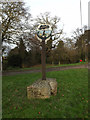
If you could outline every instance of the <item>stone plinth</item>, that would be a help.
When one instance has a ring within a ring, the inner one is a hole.
[[[40,79],[36,81],[36,82],[31,85],[27,87],[27,95],[28,99],[33,98],[40,98],[45,99],[46,98],[50,98],[51,95],[56,95],[57,93],[57,84],[56,79],[50,78],[45,79],[47,80],[42,80]]]

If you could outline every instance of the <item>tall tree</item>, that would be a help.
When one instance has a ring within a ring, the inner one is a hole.
[[[75,47],[77,50],[80,56],[80,60],[81,59],[85,60],[86,48],[88,41],[87,37],[87,33],[84,31],[87,31],[87,26],[85,26],[81,29],[77,28],[74,32],[72,37],[73,37],[74,42],[75,40]]]
[[[64,42],[63,41],[59,41],[58,45],[57,46],[56,52],[58,56],[57,55],[58,58],[58,62],[60,66],[60,61],[62,61],[64,57],[65,51],[64,46]]]
[[[2,4],[2,41],[8,43],[15,43],[16,45],[17,41],[17,37],[21,35],[22,33],[22,31],[24,31],[26,27],[25,28],[25,24],[31,15],[30,14],[29,12],[28,14],[28,9],[25,7],[25,3],[23,2],[7,2],[5,3],[5,2],[0,4]]]
[[[26,54],[27,53],[25,45],[22,38],[20,39],[19,50],[19,54],[22,60],[22,67],[24,67],[24,65]]]

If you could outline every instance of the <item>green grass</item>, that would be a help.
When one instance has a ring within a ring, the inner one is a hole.
[[[11,70],[15,71],[19,71],[28,70],[40,69],[41,67],[41,63],[40,65],[36,65],[32,67],[26,68],[17,68],[19,67],[13,68],[11,67],[7,68],[7,71],[13,71]],[[46,64],[46,68],[58,67],[63,66],[68,66],[81,65],[87,64],[87,62],[78,62],[80,63],[67,64],[62,64],[58,65],[60,64],[54,65],[50,64]]]
[[[56,78],[58,85],[58,91],[56,96],[53,96],[49,99],[42,100],[40,99],[34,99],[28,100],[26,94],[26,87],[33,83],[35,81],[41,78],[41,73],[25,74],[18,75],[12,76],[3,76],[2,84],[3,92],[3,118],[87,118],[88,116],[88,70],[86,69],[70,69],[72,70],[58,71],[48,72],[47,75],[48,78]],[[40,115],[39,113],[40,111]]]

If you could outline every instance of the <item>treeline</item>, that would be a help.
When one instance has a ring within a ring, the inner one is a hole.
[[[80,60],[81,59],[84,61],[88,61],[88,45],[80,44],[79,46],[75,43],[71,44],[70,48],[67,43],[65,43],[61,40],[56,47],[52,47],[51,42],[50,44],[51,39],[46,45],[46,64],[53,64],[51,65],[58,64],[65,64],[78,63]],[[6,68],[14,67],[12,68],[17,67],[21,68],[30,67],[36,65],[41,64],[41,50],[42,50],[41,46],[36,46],[32,47],[28,52],[26,49],[26,47],[24,42],[23,39],[20,39],[20,44],[9,52],[8,57],[5,59],[3,56],[3,70],[8,69]],[[83,45],[83,50],[82,48]],[[70,46],[70,43],[69,44]]]

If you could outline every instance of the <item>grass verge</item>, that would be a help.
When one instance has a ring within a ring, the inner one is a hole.
[[[6,70],[4,71],[19,71],[28,70],[41,69],[41,63],[40,65],[36,65],[32,67],[26,68],[20,68],[16,67],[14,68],[10,67]],[[80,63],[67,64],[62,64],[58,65],[60,64],[55,65],[54,63],[54,65],[50,64],[46,64],[46,68],[59,67],[64,66],[68,66],[81,65],[88,64],[88,62],[78,62]]]

